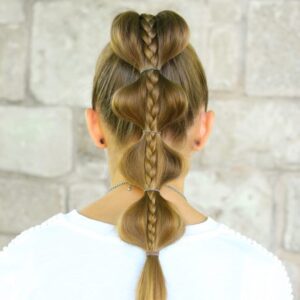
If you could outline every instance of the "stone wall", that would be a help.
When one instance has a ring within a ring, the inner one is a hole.
[[[191,27],[191,41],[200,56],[207,74],[210,91],[209,109],[215,110],[216,117],[212,135],[205,149],[196,155],[186,182],[186,195],[195,207],[261,243],[280,257],[290,273],[296,297],[300,297],[300,172],[300,100],[300,1],[263,0],[255,1],[222,0],[158,1],[119,0],[41,1],[1,0],[0,5],[0,246],[4,246],[21,231],[42,221],[56,213],[87,205],[106,193],[109,183],[108,172],[104,153],[93,145],[88,135],[84,118],[84,109],[90,106],[92,78],[97,55],[109,38],[109,28],[115,14],[126,9],[134,9],[140,12],[156,13],[164,9],[172,9],[183,15]]]

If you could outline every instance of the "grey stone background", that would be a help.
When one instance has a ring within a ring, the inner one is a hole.
[[[104,152],[93,146],[85,126],[84,109],[90,106],[92,78],[97,55],[109,38],[109,30],[112,19],[118,12],[128,9],[152,13],[165,9],[174,9],[186,19],[191,29],[191,42],[195,47],[202,61],[207,74],[210,93],[209,108],[215,111],[216,117],[212,135],[205,149],[193,158],[192,168],[186,180],[185,193],[195,207],[259,242],[281,258],[289,272],[296,297],[300,297],[300,202],[300,125],[300,1],[240,1],[236,0],[176,1],[101,0],[97,1],[42,1],[0,0],[0,247],[4,246],[22,230],[39,223],[58,212],[66,212],[73,208],[78,208],[96,200],[107,191],[109,181]]]

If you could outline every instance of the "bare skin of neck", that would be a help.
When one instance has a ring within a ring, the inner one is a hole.
[[[115,225],[121,214],[132,204],[143,196],[143,191],[137,188],[132,186],[130,191],[128,188],[128,184],[123,184],[109,192],[106,195],[85,207],[77,211],[81,214],[86,217]],[[195,209],[179,194],[166,186],[163,186],[160,191],[161,195],[167,200],[174,204],[180,213],[186,225],[197,224],[206,221],[207,216]],[[174,182],[169,184],[177,189],[181,192],[183,192],[182,187]],[[111,184],[111,186],[122,181],[121,179]]]

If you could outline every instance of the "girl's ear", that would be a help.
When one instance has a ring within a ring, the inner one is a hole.
[[[215,115],[214,111],[209,111],[205,112],[202,112],[202,114],[200,120],[200,128],[198,132],[197,131],[197,135],[195,138],[196,141],[194,147],[195,150],[199,150],[203,148],[207,142],[208,139],[211,133],[214,121]]]
[[[106,146],[104,135],[100,125],[100,120],[98,112],[97,112],[91,108],[87,108],[85,111],[85,117],[88,130],[90,136],[96,146],[100,148],[105,148]]]

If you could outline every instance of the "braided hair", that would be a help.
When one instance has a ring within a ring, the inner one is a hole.
[[[111,27],[111,40],[103,49],[97,62],[93,84],[92,105],[101,115],[114,136],[117,149],[124,149],[118,163],[121,173],[131,184],[141,188],[159,188],[170,180],[177,178],[188,170],[188,165],[180,151],[186,140],[187,129],[191,126],[196,115],[203,105],[207,109],[208,91],[204,71],[195,51],[189,42],[189,27],[183,18],[174,11],[166,10],[159,12],[156,16],[149,14],[139,14],[132,10],[116,14]],[[158,251],[179,239],[185,233],[185,224],[177,208],[168,200],[162,197],[159,191],[147,190],[142,197],[121,214],[117,224],[118,234],[123,241],[140,247],[146,251]],[[144,266],[136,290],[136,300],[165,300],[167,296],[166,284],[158,255],[147,255]],[[146,129],[150,134],[145,134]],[[160,135],[154,133],[160,131]]]

